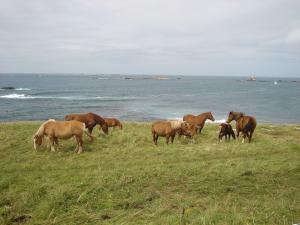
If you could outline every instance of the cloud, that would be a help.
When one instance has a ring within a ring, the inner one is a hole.
[[[300,16],[298,12],[300,1],[286,0],[239,1],[233,0],[220,1],[188,0],[153,0],[149,1],[131,0],[113,0],[109,1],[91,0],[30,0],[26,1],[16,0],[2,0],[0,4],[0,64],[1,72],[50,72],[137,73],[144,73],[226,75],[242,75],[255,72],[264,75],[282,74],[299,75],[300,64],[294,60],[299,56],[298,46],[299,38]],[[282,58],[286,64],[278,69],[278,62]],[[259,69],[266,63],[271,67],[266,70]]]
[[[292,30],[288,33],[288,34],[286,38],[286,42],[289,44],[294,45],[299,45],[300,47],[300,28]]]

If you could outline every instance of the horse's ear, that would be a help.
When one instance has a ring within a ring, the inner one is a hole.
[[[242,112],[241,115],[242,116],[246,115]]]

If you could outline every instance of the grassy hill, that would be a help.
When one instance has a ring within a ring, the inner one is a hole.
[[[243,144],[239,141],[217,143],[217,125],[207,125],[192,144],[190,140],[176,138],[173,145],[166,145],[164,138],[160,138],[158,146],[153,146],[149,123],[127,123],[122,131],[114,130],[107,136],[100,134],[96,128],[93,135],[98,136],[92,144],[86,136],[83,155],[74,154],[75,143],[73,139],[61,141],[59,150],[55,154],[44,147],[37,151],[33,150],[32,136],[41,123],[36,122],[19,122],[17,123],[1,123],[0,128],[0,224],[7,224],[158,224],[193,224],[248,225],[268,224],[289,225],[300,222],[300,126],[261,125],[257,127],[252,144]]]

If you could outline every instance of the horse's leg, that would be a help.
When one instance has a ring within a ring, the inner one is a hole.
[[[253,133],[255,131],[251,130],[250,132],[249,139],[249,144],[251,142]]]
[[[173,145],[173,143],[176,133],[174,133],[171,137],[171,142]]]
[[[93,131],[94,126],[89,126],[88,129],[88,133],[86,134],[90,137],[90,141],[93,141],[92,131]]]
[[[82,139],[82,135],[77,135],[79,136],[76,136],[77,145],[76,149],[78,149],[78,152],[76,153],[80,154],[82,151],[82,146],[83,142]]]
[[[153,139],[153,143],[156,144],[155,139],[156,141],[156,136],[155,132],[152,132]]]
[[[222,140],[222,136],[223,135],[219,134],[219,144]]]
[[[155,145],[157,145],[158,140],[159,136],[160,135],[156,134],[155,141]]]
[[[53,136],[49,136],[50,146],[51,152],[55,152],[54,141],[55,143],[55,137]]]
[[[245,132],[243,132],[243,136],[242,143],[244,144],[246,136],[247,136],[247,133]]]
[[[166,135],[166,142],[168,145],[169,141],[170,135]]]
[[[237,135],[236,134],[237,138],[239,138],[239,135],[240,131],[237,127],[236,129]]]
[[[251,131],[250,131],[245,134],[247,134],[248,142],[249,144],[251,141]]]
[[[56,136],[54,139],[54,143],[58,146],[59,145],[58,138]]]

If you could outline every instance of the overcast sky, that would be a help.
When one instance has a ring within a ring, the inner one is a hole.
[[[0,0],[0,73],[12,72],[81,73],[163,74],[198,75],[246,75],[254,74],[258,76],[300,76],[300,0],[188,0],[54,0]]]

